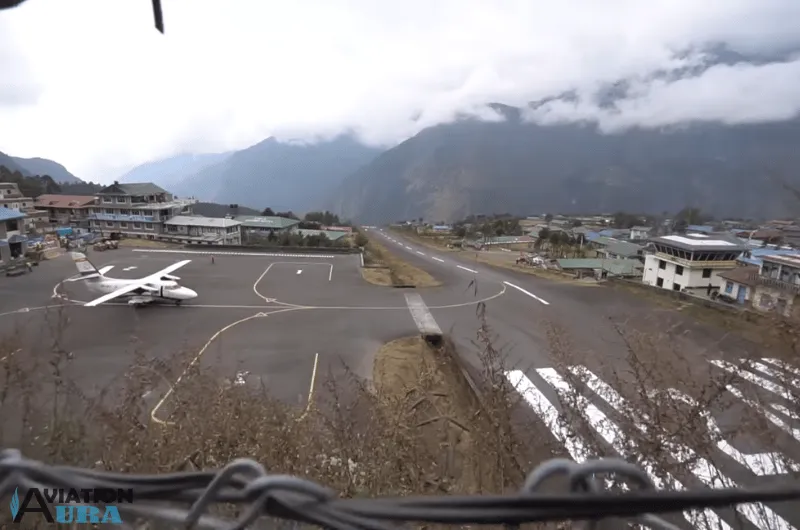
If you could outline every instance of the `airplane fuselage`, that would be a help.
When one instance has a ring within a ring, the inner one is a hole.
[[[179,285],[174,281],[166,280],[148,283],[140,288],[120,296],[120,298],[128,299],[130,303],[139,303],[144,304],[159,300],[179,303],[185,300],[196,298],[197,293],[190,289]],[[99,294],[108,294],[132,284],[138,283],[138,280],[131,280],[103,277],[86,280],[87,287],[92,291]]]

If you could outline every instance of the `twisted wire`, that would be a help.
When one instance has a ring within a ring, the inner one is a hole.
[[[800,486],[750,489],[706,489],[675,491],[657,490],[647,474],[637,466],[616,458],[607,458],[578,463],[564,459],[549,459],[532,471],[518,493],[501,495],[441,496],[362,499],[340,499],[333,491],[311,481],[287,475],[270,474],[258,463],[249,459],[237,459],[218,471],[183,472],[158,475],[135,475],[51,465],[24,458],[18,449],[0,451],[0,496],[7,498],[18,488],[79,489],[109,488],[133,491],[134,502],[116,504],[125,521],[143,519],[155,520],[191,528],[241,529],[264,523],[265,517],[344,530],[385,530],[403,522],[458,524],[504,524],[512,526],[526,523],[562,520],[587,521],[591,529],[600,520],[613,517],[630,519],[645,526],[660,530],[676,530],[675,526],[658,515],[695,509],[728,507],[739,503],[788,501],[800,499]],[[210,507],[224,503],[242,505],[241,515],[234,522],[208,514]],[[560,475],[566,479],[568,491],[564,493],[538,493],[547,480]],[[622,492],[603,489],[611,477],[623,480],[628,487]]]

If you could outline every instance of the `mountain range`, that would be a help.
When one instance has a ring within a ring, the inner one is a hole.
[[[542,126],[522,120],[520,109],[495,105],[506,120],[489,122],[467,119],[427,129],[384,153],[346,179],[332,200],[331,209],[342,216],[369,224],[420,217],[434,221],[448,221],[474,214],[504,212],[523,214],[551,212],[574,213],[629,211],[657,213],[664,211],[674,212],[690,205],[714,215],[753,218],[797,215],[800,211],[794,199],[787,198],[786,187],[800,187],[800,120],[776,123],[734,126],[701,124],[669,129],[631,129],[618,134],[604,134],[589,124]]]
[[[57,183],[81,183],[83,181],[71,173],[62,165],[52,160],[41,158],[24,158],[11,156],[4,153],[0,152],[0,166],[4,166],[12,172],[20,172],[23,176],[44,175],[48,175]]]
[[[299,213],[323,209],[368,225],[420,217],[433,221],[451,221],[473,214],[505,212],[522,215],[547,212],[574,213],[633,211],[644,213],[672,212],[695,206],[712,215],[745,218],[800,216],[797,194],[785,191],[800,189],[800,120],[747,125],[695,124],[659,129],[633,129],[606,135],[590,124],[539,125],[522,120],[522,109],[494,104],[490,107],[504,119],[486,122],[469,117],[427,128],[389,150],[366,146],[348,134],[315,143],[281,142],[272,137],[240,151],[210,154],[183,154],[140,165],[119,178],[121,182],[152,181],[180,197],[191,196],[208,202]],[[56,182],[77,178],[52,160],[10,157],[0,153],[0,164],[27,174],[50,174]]]

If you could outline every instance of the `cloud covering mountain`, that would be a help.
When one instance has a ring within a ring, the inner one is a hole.
[[[220,152],[244,148],[270,136],[331,138],[344,131],[356,132],[367,143],[391,146],[429,126],[452,121],[459,113],[483,114],[487,101],[517,106],[539,102],[525,117],[539,124],[593,121],[606,133],[633,127],[660,128],[705,121],[731,124],[786,120],[800,111],[800,3],[795,0],[654,0],[561,1],[417,0],[374,2],[363,0],[219,3],[211,0],[174,0],[165,5],[166,36],[154,31],[149,2],[130,2],[37,0],[0,14],[0,147],[19,156],[44,156],[62,162],[86,179],[111,180],[110,169],[188,152]]]

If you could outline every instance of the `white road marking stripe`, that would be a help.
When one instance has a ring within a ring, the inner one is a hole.
[[[289,257],[312,258],[321,258],[330,259],[344,256],[342,255],[300,254],[288,253],[270,253],[248,252],[230,252],[224,251],[220,252],[208,251],[178,250],[152,249],[132,249],[133,252],[165,253],[186,254],[208,255],[221,256],[243,256],[266,257]]]
[[[682,461],[694,461],[690,468],[693,474],[702,482],[711,487],[716,487],[718,479],[724,487],[738,487],[734,481],[723,474],[707,460],[699,456],[689,447],[681,446],[676,448]],[[770,530],[774,528],[794,530],[790,524],[769,508],[763,505],[745,504],[747,505],[739,505],[736,509],[755,525],[763,530]],[[571,367],[570,371],[583,373],[588,387],[620,412],[630,409],[623,397],[589,371],[578,367]],[[635,422],[636,428],[643,432],[647,433],[647,427],[639,422]],[[642,418],[646,423],[649,417],[642,412]]]
[[[758,476],[789,473],[794,465],[790,463],[789,469],[783,465],[784,458],[778,453],[766,453],[748,454],[742,453],[723,439],[721,430],[712,415],[704,412],[707,429],[717,437],[718,441],[716,445],[721,451]],[[570,371],[577,375],[582,374],[580,378],[586,382],[587,387],[624,415],[630,408],[625,399],[610,386],[601,380],[590,371],[580,367],[570,367]],[[636,428],[646,433],[647,427],[641,423]],[[649,422],[649,418],[643,414],[643,422]]]
[[[744,370],[740,370],[734,365],[726,361],[716,360],[711,360],[711,364],[728,372],[734,374],[779,396],[790,401],[793,401],[791,393],[787,389],[764,378]]]
[[[780,372],[764,364],[758,362],[754,362],[752,366],[757,370],[783,383],[786,383],[791,386],[797,389],[800,389],[800,379],[791,378],[786,376],[786,374]]]
[[[557,409],[531,381],[521,370],[512,370],[504,374],[511,384],[542,420],[558,441],[562,443],[575,462],[582,462],[586,460],[586,452],[584,444],[579,437],[573,437],[571,432],[559,422],[559,413]]]
[[[441,259],[437,257],[432,257],[432,259],[433,259],[440,262],[444,263],[444,260]]]
[[[470,269],[461,265],[457,265],[458,268],[465,270],[469,272],[477,274],[478,272],[478,271]]]
[[[758,410],[770,421],[779,428],[800,442],[800,428],[793,427],[789,425],[780,418],[768,410],[764,408],[757,403],[749,399],[739,390],[731,385],[727,385],[727,390],[736,397],[753,408]],[[780,405],[770,404],[770,406],[790,417],[792,416],[789,410]]]
[[[503,282],[503,283],[518,290],[519,291],[531,297],[544,304],[545,305],[549,305],[549,302],[518,286],[510,283],[506,281]]]
[[[425,256],[425,254],[419,251],[416,251],[416,253],[420,255]]]
[[[576,404],[579,409],[586,411],[587,419],[594,430],[621,455],[625,455],[628,450],[625,443],[625,437],[621,429],[608,417],[584,396],[577,394],[577,400]],[[536,372],[547,382],[559,391],[568,395],[571,391],[571,386],[554,369],[541,369]],[[639,462],[657,488],[664,489],[664,483],[656,474],[657,465],[653,460],[645,459]],[[707,521],[711,522],[711,528],[731,528],[711,510],[706,510],[704,514]],[[696,513],[688,512],[684,514],[689,521],[700,527],[704,526],[703,521]],[[675,489],[681,490],[685,489],[683,485],[671,475],[667,474],[669,481]]]
[[[766,358],[762,361],[769,363],[794,375],[800,378],[800,370],[792,366],[788,363],[778,359]]]
[[[302,269],[298,269],[297,271],[297,275],[300,275],[302,273]]]
[[[411,247],[406,245],[405,248],[409,250],[413,250],[412,249]]]

